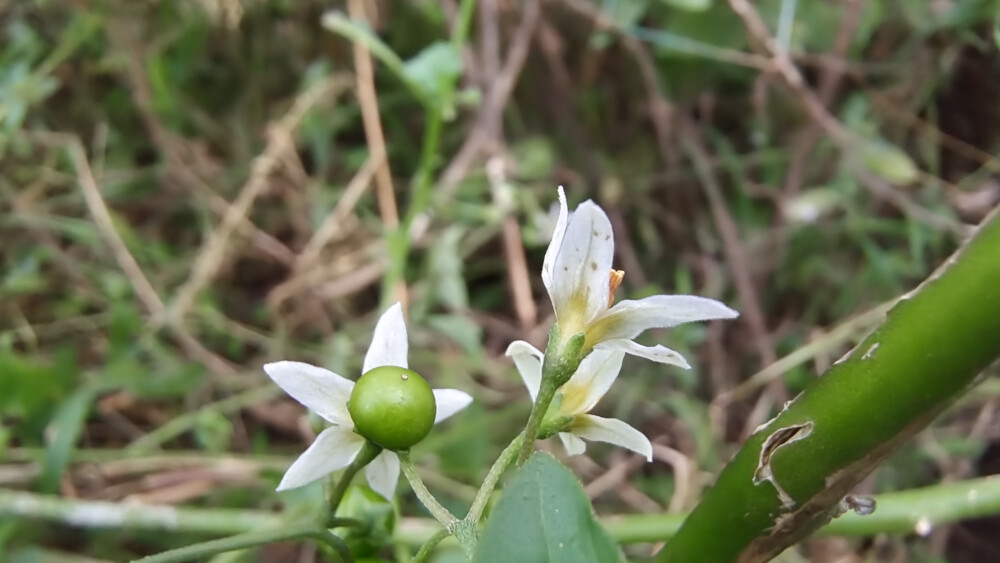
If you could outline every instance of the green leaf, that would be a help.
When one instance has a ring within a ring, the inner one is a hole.
[[[437,302],[451,309],[456,309],[460,310],[468,308],[468,294],[463,273],[464,261],[460,252],[459,245],[467,233],[462,227],[453,226],[446,229],[442,235],[433,243],[428,256],[431,281],[432,285],[431,290]]]
[[[463,67],[460,54],[453,44],[446,42],[436,42],[426,47],[405,63],[404,73],[408,80],[420,90],[425,100],[436,100],[443,105],[451,104],[454,83],[461,74]]]
[[[862,159],[864,164],[868,169],[884,179],[897,184],[908,184],[916,180],[918,176],[918,168],[908,154],[898,147],[883,141],[872,141],[862,148]]]
[[[522,563],[610,563],[623,561],[619,548],[596,521],[588,499],[576,478],[563,466],[550,455],[541,452],[535,454],[518,473],[509,486],[505,488],[501,499],[491,516],[478,545],[474,559],[474,563],[508,563],[514,561]]]
[[[71,460],[73,449],[82,431],[85,420],[89,414],[97,392],[95,386],[85,385],[74,392],[61,406],[46,430],[46,445],[41,480],[41,487],[43,491],[50,492],[56,491],[63,472]]]

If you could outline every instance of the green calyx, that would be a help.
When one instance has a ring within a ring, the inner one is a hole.
[[[561,347],[554,349],[552,343],[558,341],[550,339],[550,347],[545,353],[543,363],[543,380],[549,380],[556,388],[560,387],[570,379],[577,369],[585,354],[582,353],[586,337],[583,332],[570,337]],[[553,328],[552,334],[558,335],[558,326]]]
[[[355,432],[378,445],[391,450],[401,450],[409,448],[427,436],[433,426],[436,415],[436,402],[430,386],[420,375],[409,369],[393,366],[382,366],[373,369],[362,375],[353,389],[348,405],[348,409],[355,426]]]

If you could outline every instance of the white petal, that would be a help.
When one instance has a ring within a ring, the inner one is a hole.
[[[310,446],[287,470],[276,490],[281,491],[299,487],[308,484],[350,464],[357,455],[364,443],[364,439],[350,429],[340,426],[333,426],[322,431]]]
[[[392,366],[408,368],[407,358],[408,348],[407,333],[402,311],[401,304],[397,302],[386,310],[378,321],[373,332],[372,341],[364,361],[362,373],[366,373],[372,369],[383,366]]]
[[[365,469],[366,477],[370,487],[377,493],[390,502],[393,497],[400,472],[400,463],[397,454],[388,450],[383,450]]]
[[[619,351],[661,363],[678,366],[684,369],[690,369],[690,366],[683,356],[679,353],[662,345],[648,346],[641,345],[631,340],[623,339],[602,341],[595,346],[595,351],[600,350],[612,350]]]
[[[589,412],[607,392],[619,375],[625,353],[619,351],[595,349],[582,360],[577,370],[570,379],[561,389],[563,400],[559,408],[560,412],[567,415],[575,415]]]
[[[543,353],[527,342],[523,341],[514,341],[509,346],[505,354],[512,358],[518,371],[528,390],[532,401],[534,401],[538,393],[540,387],[542,371],[542,363]]]
[[[570,217],[564,238],[552,265],[552,282],[548,288],[560,329],[566,328],[565,338],[584,331],[587,324],[608,308],[610,285],[610,276],[614,252],[614,244],[611,224],[605,212],[589,199],[579,206]]]
[[[329,422],[351,428],[353,427],[347,406],[354,383],[329,370],[301,362],[281,361],[267,364],[262,367],[271,379],[293,398]]]
[[[567,432],[560,432],[558,436],[564,448],[569,456],[582,455],[586,450],[586,444],[579,437]]]
[[[606,442],[625,448],[645,456],[648,461],[652,461],[653,455],[651,443],[646,436],[633,427],[618,419],[597,417],[592,415],[577,416],[571,428],[574,435],[588,440]]]
[[[651,328],[667,328],[694,321],[737,318],[739,313],[716,300],[697,296],[679,295],[655,295],[639,300],[624,300],[609,309],[594,321],[588,332],[588,341],[592,344],[602,340],[623,338],[630,339]]]
[[[564,238],[566,230],[568,218],[568,209],[565,194],[562,186],[558,186],[559,213],[557,222],[544,258],[542,270],[542,277],[543,283],[547,290],[551,291],[552,285],[553,274],[552,270]]]
[[[435,424],[436,424],[462,410],[470,404],[473,400],[472,396],[462,391],[454,389],[437,389],[433,391],[436,404],[436,411]]]

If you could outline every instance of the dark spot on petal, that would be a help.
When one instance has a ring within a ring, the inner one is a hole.
[[[597,263],[592,261],[590,264],[591,268],[595,271],[598,269],[598,265]]]

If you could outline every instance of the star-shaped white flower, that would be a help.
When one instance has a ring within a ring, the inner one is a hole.
[[[264,365],[263,369],[286,393],[333,425],[321,432],[310,446],[287,470],[277,489],[279,491],[295,488],[308,484],[348,465],[356,458],[366,439],[354,432],[354,425],[348,410],[348,403],[355,383],[329,370],[300,362],[280,361]],[[407,356],[408,348],[407,333],[400,304],[396,303],[383,314],[376,325],[370,346],[363,364],[363,373],[382,366],[394,366],[408,368]],[[387,499],[391,499],[400,473],[399,457],[391,450],[383,450],[365,469],[367,480],[372,489]],[[453,389],[438,389],[433,391],[436,404],[435,424],[442,421],[469,405],[473,399],[468,393]]]
[[[623,352],[615,350],[596,349],[582,360],[576,372],[560,389],[561,399],[558,408],[560,414],[573,418],[567,429],[558,435],[568,454],[577,455],[584,453],[586,448],[583,439],[610,443],[637,452],[652,462],[652,447],[648,438],[635,428],[618,419],[601,417],[589,414],[607,392],[619,375],[624,356]],[[508,347],[506,354],[512,358],[534,402],[538,393],[542,375],[542,353],[527,342],[515,341]]]
[[[594,349],[614,350],[685,368],[691,367],[679,353],[660,345],[651,347],[638,344],[633,339],[648,328],[667,328],[693,321],[736,318],[738,313],[718,301],[703,297],[683,295],[656,295],[637,300],[624,300],[613,306],[612,265],[614,254],[614,242],[611,224],[605,212],[590,200],[584,202],[571,215],[568,211],[564,190],[560,186],[558,193],[560,208],[558,220],[543,262],[542,277],[555,311],[561,341],[565,341],[580,332],[586,335],[583,351]]]

